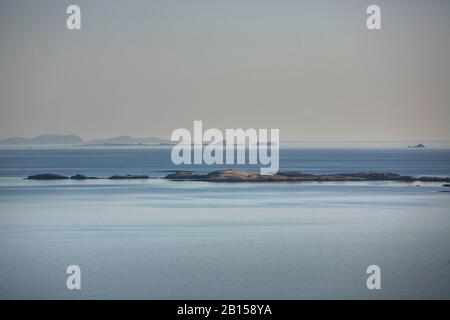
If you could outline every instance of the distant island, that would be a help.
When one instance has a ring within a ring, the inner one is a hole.
[[[440,177],[422,176],[424,177],[404,176],[395,173],[383,172],[369,172],[347,173],[325,174],[308,174],[297,171],[280,172],[273,175],[262,175],[255,173],[238,170],[221,170],[205,174],[194,174],[188,171],[179,171],[167,175],[165,179],[180,181],[199,181],[222,182],[332,182],[355,181],[388,181],[411,182],[417,181],[428,182],[450,182],[450,177],[444,178]]]
[[[98,146],[105,145],[125,146],[134,145],[154,145],[167,144],[172,143],[171,141],[158,138],[151,137],[145,138],[134,138],[130,136],[126,135],[122,135],[117,137],[105,139],[95,139],[85,142],[84,145]]]
[[[415,145],[411,145],[407,147],[409,148],[425,148],[425,145],[421,143],[419,144]]]
[[[393,173],[385,172],[370,172],[348,173],[326,174],[306,174],[301,172],[295,171],[280,172],[274,175],[262,175],[250,172],[238,170],[220,170],[205,174],[194,174],[189,171],[177,171],[166,175],[163,179],[178,181],[195,181],[218,182],[324,182],[365,181],[387,181],[410,182],[418,181],[425,182],[450,182],[450,177],[440,177],[424,176],[420,177],[408,176],[404,176]],[[66,179],[79,180],[102,179],[98,177],[90,177],[79,174],[70,177],[57,174],[48,173],[28,176],[26,179],[31,180],[62,180]],[[114,175],[104,179],[116,180],[135,179],[151,179],[146,175]]]
[[[33,138],[15,137],[4,139],[0,139],[0,145],[67,145],[90,146],[142,146],[165,145],[171,145],[175,143],[171,141],[153,137],[143,138],[134,138],[128,135],[124,135],[112,138],[102,139],[96,139],[84,141],[83,139],[76,135],[43,134]]]
[[[25,179],[30,180],[64,180],[68,179],[75,180],[82,180],[105,179],[115,180],[138,179],[149,179],[150,177],[146,175],[129,175],[131,174],[123,175],[114,175],[107,178],[102,178],[90,176],[86,176],[81,174],[77,174],[70,177],[58,174],[48,173],[44,173],[46,174],[40,174],[29,176]]]
[[[15,137],[4,139],[0,139],[0,145],[26,145],[31,144],[29,145],[50,144],[79,144],[84,142],[79,136],[73,135],[62,135],[44,134],[33,138]]]

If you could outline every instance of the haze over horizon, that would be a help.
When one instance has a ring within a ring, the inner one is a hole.
[[[172,131],[177,128],[192,130],[194,120],[202,120],[205,128],[279,128],[281,141],[413,141],[450,140],[450,39],[450,1],[436,0],[431,7],[426,1],[343,1],[332,0],[320,1],[217,1],[195,0],[153,1],[135,0],[122,2],[78,0],[76,4],[82,9],[82,30],[69,32],[65,25],[67,1],[0,0],[0,138],[37,136],[43,134],[77,134],[85,140],[122,136],[169,138]],[[377,3],[382,9],[382,30],[368,31],[365,24],[367,5]]]
[[[108,140],[112,139],[128,137],[132,139],[151,139],[170,140],[170,137],[164,137],[152,135],[144,136],[133,136],[126,134],[108,136],[96,137],[85,138],[81,135],[76,134],[72,133],[44,133],[34,136],[16,136],[0,137],[0,140],[4,140],[16,138],[34,139],[43,136],[73,136],[78,137],[84,142],[89,142],[97,140]],[[285,140],[279,140],[282,142],[315,142],[319,143],[324,142],[369,142],[367,143],[376,142],[409,142],[413,141],[424,142],[440,141],[445,142],[450,142],[450,139],[420,139],[398,140],[357,140],[359,139],[351,140],[331,140],[333,139],[325,140],[304,140],[300,139],[296,140]]]

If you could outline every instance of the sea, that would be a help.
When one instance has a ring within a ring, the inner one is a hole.
[[[369,182],[249,183],[224,183],[162,180],[172,170],[189,170],[200,173],[229,168],[257,171],[259,167],[254,165],[190,165],[176,166],[170,160],[171,147],[155,146],[125,147],[74,146],[70,147],[2,146],[0,150],[0,299],[450,299],[450,189],[441,183]],[[408,148],[403,145],[348,145],[294,144],[280,149],[280,170],[293,170],[308,173],[391,172],[403,175],[450,177],[450,147],[440,144],[422,149]],[[68,180],[50,181],[24,180],[27,176],[41,173],[76,174],[103,177],[119,174],[145,174],[152,178],[145,180],[110,180],[106,179],[79,181]],[[69,289],[67,268],[74,265],[80,268],[80,289]],[[378,265],[380,289],[369,289],[367,267]]]

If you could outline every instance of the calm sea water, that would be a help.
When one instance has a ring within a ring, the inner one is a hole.
[[[180,169],[170,163],[170,148],[127,148],[105,149],[77,148],[41,150],[0,149],[0,298],[155,298],[210,298],[298,299],[321,298],[401,299],[406,298],[450,298],[450,195],[440,183],[403,183],[383,182],[361,183],[290,183],[226,184],[199,182],[174,182],[157,179],[137,181],[27,181],[22,178],[32,174],[52,172],[69,175],[78,173],[100,176],[133,173],[161,177],[169,170]],[[291,148],[281,150],[281,168],[287,170],[298,170],[311,173],[369,171],[389,171],[407,175],[450,176],[450,150],[374,149],[325,149]],[[66,267],[73,264],[80,265],[82,272],[82,290],[66,290]],[[380,265],[382,274],[382,290],[367,290],[366,285],[366,267],[373,264]],[[221,167],[183,167],[204,173]]]
[[[103,177],[115,174],[146,174],[157,177],[165,176],[167,170],[192,170],[200,172],[207,172],[220,169],[235,168],[253,171],[258,171],[260,166],[248,165],[225,165],[221,166],[189,165],[176,166],[171,161],[170,155],[171,149],[162,147],[144,148],[109,148],[93,149],[92,146],[82,148],[57,148],[44,150],[40,149],[0,149],[0,177],[24,177],[28,175],[49,172],[71,175],[80,173]],[[332,149],[310,148],[285,148],[280,150],[280,170],[296,170],[308,173],[325,173],[369,171],[387,171],[407,175],[421,175],[450,176],[450,149]]]

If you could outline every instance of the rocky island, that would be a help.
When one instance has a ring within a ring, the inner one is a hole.
[[[70,177],[58,174],[46,173],[44,174],[40,174],[28,176],[26,179],[29,180],[62,180],[67,179],[76,180],[80,180],[103,179],[117,180],[138,179],[149,179],[150,177],[146,175],[133,175],[129,174],[125,175],[114,175],[107,178],[102,178],[90,176],[86,176],[81,174],[77,174]]]
[[[306,174],[301,172],[295,171],[280,172],[274,175],[262,175],[255,173],[238,170],[222,170],[213,172],[206,174],[194,174],[188,171],[180,171],[172,173],[166,176],[165,179],[183,181],[189,180],[192,181],[230,182],[309,182],[314,181],[323,182],[332,181],[336,182],[343,181],[388,181],[411,182],[415,181],[430,182],[450,182],[450,178],[432,177],[426,177],[402,176],[394,173],[382,172],[369,172],[349,173],[327,174]]]
[[[424,176],[420,177],[408,176],[403,176],[395,173],[383,172],[369,172],[347,173],[325,174],[308,174],[297,171],[288,171],[282,172],[272,175],[261,175],[256,173],[239,170],[221,170],[212,172],[205,174],[195,174],[189,171],[176,171],[165,176],[163,179],[178,181],[195,181],[218,182],[329,182],[360,181],[388,181],[411,182],[417,181],[426,182],[441,182],[446,183],[450,182],[450,177],[440,177]],[[129,180],[150,179],[149,175],[114,175],[107,178],[92,177],[79,174],[70,177],[58,174],[47,173],[43,174],[33,175],[27,177],[28,180],[62,180],[66,179],[77,180],[101,179],[118,180]]]
[[[135,179],[149,179],[150,177],[146,175],[131,175],[130,174],[123,176],[119,175],[115,175],[108,178],[108,179],[113,180],[118,180]]]

